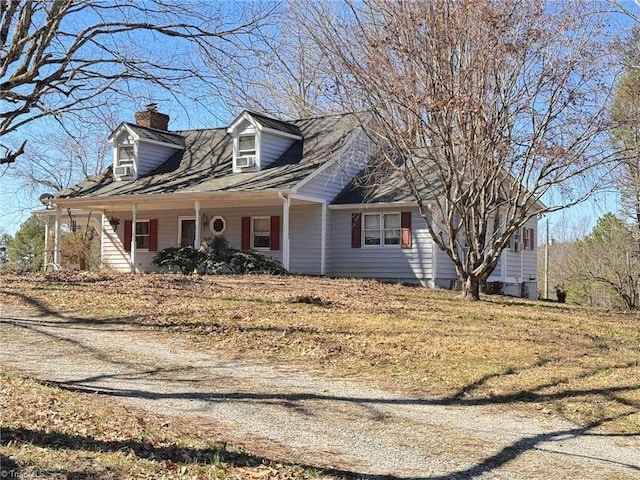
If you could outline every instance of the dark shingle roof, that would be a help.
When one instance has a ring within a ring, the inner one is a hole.
[[[258,113],[251,111],[245,111],[265,127],[277,130],[295,135],[302,136],[299,126],[293,123],[286,122],[268,117]]]
[[[159,141],[165,143],[184,146],[184,138],[182,135],[172,132],[144,127],[134,124],[125,121],[124,124],[141,138],[151,140]]]
[[[113,181],[110,169],[58,194],[58,198],[101,197],[135,194],[150,194],[180,192],[231,192],[276,190],[292,188],[335,155],[361,124],[355,114],[348,114],[301,120],[291,122],[305,139],[295,141],[287,151],[272,164],[257,172],[232,173],[232,137],[226,133],[226,128],[165,133],[173,138],[184,138],[185,149],[178,151],[155,170],[135,180],[129,181]]]
[[[394,168],[387,164],[383,163],[376,167],[369,166],[358,174],[338,195],[331,204],[349,204],[380,203],[403,202],[401,203],[415,202],[415,198],[408,186],[403,173],[403,167]],[[415,184],[423,200],[433,199],[439,181],[434,174],[425,169],[424,185],[420,178],[416,178]]]

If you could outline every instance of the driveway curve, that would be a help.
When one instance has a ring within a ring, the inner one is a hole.
[[[281,365],[272,365],[226,358],[214,351],[204,353],[195,351],[175,337],[160,336],[143,331],[52,316],[31,316],[14,312],[3,312],[0,322],[0,369],[28,374],[79,391],[97,392],[161,415],[174,415],[214,421],[226,426],[230,439],[259,438],[261,451],[250,452],[268,457],[278,451],[279,459],[324,468],[338,469],[359,478],[481,479],[623,479],[640,478],[640,440],[637,435],[623,436],[610,435],[596,425],[578,426],[552,416],[533,418],[498,411],[490,406],[447,405],[435,400],[414,398],[390,393],[351,382],[328,379]]]

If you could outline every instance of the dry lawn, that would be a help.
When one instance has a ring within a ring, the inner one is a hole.
[[[301,277],[242,276],[120,275],[102,272],[98,274],[0,275],[0,299],[7,308],[35,311],[93,321],[144,327],[153,335],[171,336],[173,341],[184,342],[201,349],[216,349],[229,357],[240,356],[318,372],[325,375],[353,379],[396,391],[458,404],[488,404],[526,415],[559,415],[583,424],[602,424],[614,433],[640,433],[640,317],[635,315],[495,296],[471,304],[460,300],[451,292],[357,280],[342,280]]]

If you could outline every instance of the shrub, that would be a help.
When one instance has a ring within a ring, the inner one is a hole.
[[[235,273],[265,273],[279,275],[285,275],[287,272],[278,260],[255,250],[250,250],[246,251],[237,251],[233,253],[228,264],[229,269]]]
[[[243,251],[235,249],[229,245],[228,241],[222,235],[205,239],[200,250],[196,250],[191,247],[171,247],[161,250],[154,258],[152,262],[155,266],[170,268],[178,268],[184,275],[197,271],[201,273],[214,274],[224,271],[241,274],[252,273],[264,273],[282,275],[288,273],[278,260],[255,250]]]
[[[192,273],[197,270],[200,265],[205,261],[205,253],[195,249],[192,247],[188,246],[186,247],[172,247],[166,248],[158,252],[152,260],[152,264],[159,267],[178,268],[180,272],[186,275]]]
[[[232,256],[232,255],[238,251],[231,247],[226,239],[222,236],[215,236],[204,240],[201,250],[204,254],[205,258],[203,262],[204,271],[207,273],[218,273],[226,268],[227,269]]]

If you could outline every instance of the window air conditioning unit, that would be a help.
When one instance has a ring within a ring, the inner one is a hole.
[[[115,175],[119,177],[124,176],[128,176],[132,175],[132,167],[130,166],[119,166],[114,168],[114,171]]]
[[[239,168],[247,168],[254,167],[255,165],[255,161],[256,157],[254,156],[241,156],[236,158],[236,166]]]

